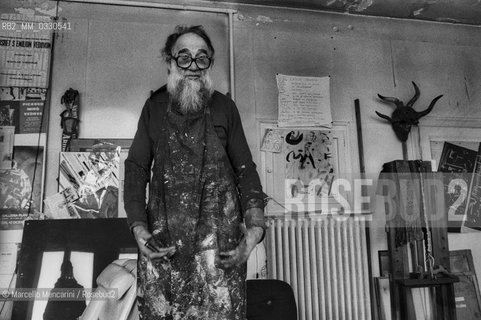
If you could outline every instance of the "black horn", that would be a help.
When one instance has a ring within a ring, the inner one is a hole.
[[[438,96],[432,100],[428,108],[423,111],[417,112],[418,119],[430,113],[432,110],[435,104],[443,95],[440,95]]]
[[[392,118],[383,114],[380,113],[376,111],[376,114],[380,117],[389,121],[392,122]]]
[[[414,103],[417,101],[420,95],[420,91],[415,82],[412,82],[415,92],[414,96],[405,104],[397,98],[391,97],[385,97],[379,94],[377,95],[381,100],[396,104],[396,108],[390,117],[376,111],[377,115],[382,118],[388,120],[391,124],[398,138],[403,142],[407,140],[410,130],[413,125],[418,125],[420,118],[428,114],[433,108],[435,104],[442,96],[441,95],[433,99],[426,110],[418,112],[413,108]]]
[[[386,97],[379,94],[378,95],[378,96],[381,100],[393,103],[397,106],[395,107],[401,107],[403,106],[402,102],[398,99],[393,97]]]
[[[412,107],[415,102],[416,102],[420,95],[420,91],[418,87],[414,81],[412,81],[413,87],[414,85],[415,93],[415,94],[407,104],[406,106],[408,107]]]

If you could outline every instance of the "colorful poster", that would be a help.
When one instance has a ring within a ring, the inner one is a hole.
[[[120,146],[115,151],[99,152],[62,152],[60,156],[60,173],[59,178],[61,191],[68,189],[71,190],[70,195],[77,195],[68,197],[68,208],[75,212],[74,216],[82,218],[109,218],[118,217],[119,174],[120,160]]]
[[[0,30],[0,87],[28,87],[47,88],[48,84],[48,74],[50,62],[51,48],[52,43],[51,36],[51,31],[47,28],[43,29],[44,23],[50,22],[50,18],[41,16],[29,16],[17,14],[2,14],[0,17],[0,22],[3,26]]]
[[[285,131],[285,145],[284,149],[285,161],[286,192],[285,197],[287,201],[294,199],[298,199],[300,196],[314,199],[329,195],[332,182],[336,174],[332,159],[333,155],[331,149],[332,139],[330,131],[310,130],[294,130],[292,131]]]

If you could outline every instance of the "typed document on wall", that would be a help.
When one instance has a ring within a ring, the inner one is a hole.
[[[330,77],[306,77],[277,74],[276,77],[278,89],[278,127],[314,127],[319,126],[328,127],[332,127],[332,121],[330,101]]]

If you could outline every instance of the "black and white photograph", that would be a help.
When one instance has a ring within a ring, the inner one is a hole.
[[[389,320],[472,320],[481,318],[481,138],[481,1],[458,0],[381,1],[235,0],[7,0],[0,2],[0,124],[2,128],[0,182],[0,320]]]
[[[111,264],[115,261],[122,261],[133,260],[137,252],[134,241],[130,236],[129,230],[124,219],[104,219],[100,221],[93,219],[61,219],[45,220],[27,220],[25,224],[21,247],[21,255],[18,259],[17,269],[19,273],[17,280],[17,287],[20,292],[35,293],[32,299],[18,299],[13,302],[13,316],[24,319],[76,319],[85,313],[90,313],[91,317],[101,304],[107,305],[109,299],[116,301],[123,299],[120,291],[129,289],[134,283],[124,276],[130,274],[130,270],[119,268],[112,268]],[[94,294],[102,284],[113,292],[110,297],[98,297]],[[102,271],[112,269],[108,274],[102,276],[107,280],[99,281]],[[114,229],[110,232],[104,232],[109,227]]]

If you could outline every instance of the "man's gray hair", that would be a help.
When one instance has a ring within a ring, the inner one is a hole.
[[[211,52],[211,59],[213,60],[214,55],[215,51],[209,36],[207,34],[202,25],[193,26],[181,25],[177,25],[175,28],[174,33],[168,36],[164,47],[161,52],[165,62],[170,63],[172,56],[172,50],[179,37],[183,35],[188,33],[192,33],[197,35],[201,37],[205,42]]]

